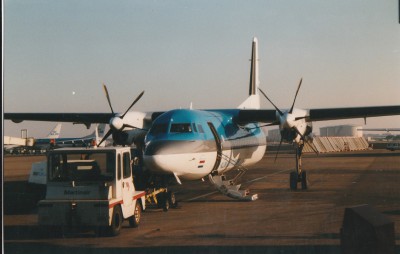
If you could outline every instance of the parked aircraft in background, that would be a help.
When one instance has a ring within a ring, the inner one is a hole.
[[[281,142],[286,141],[295,144],[297,154],[296,159],[296,170],[290,174],[290,189],[297,189],[298,182],[302,182],[302,188],[307,189],[307,174],[301,167],[301,161],[302,149],[312,130],[311,122],[316,121],[396,115],[400,115],[400,106],[390,106],[347,108],[315,109],[305,110],[293,108],[301,85],[301,79],[290,110],[279,110],[260,88],[257,46],[258,41],[254,37],[252,45],[250,81],[248,97],[238,108],[209,110],[177,109],[168,111],[143,113],[130,110],[142,96],[144,92],[139,95],[123,114],[114,113],[107,87],[103,87],[112,113],[6,113],[4,117],[17,122],[25,120],[74,122],[85,123],[88,127],[92,123],[109,123],[110,129],[99,144],[112,135],[115,145],[129,145],[134,144],[140,149],[143,162],[152,182],[156,182],[157,186],[167,186],[172,179],[178,183],[187,180],[203,179],[208,176],[211,182],[224,194],[230,197],[245,200],[257,200],[257,195],[249,195],[248,191],[240,190],[239,179],[247,171],[247,167],[256,163],[262,159],[266,150],[266,137],[260,127],[265,126],[278,125],[281,133]],[[274,110],[260,110],[259,90],[274,105]],[[237,168],[238,174],[234,178],[229,180],[225,179],[225,173]]]
[[[98,145],[100,141],[103,136],[104,136],[105,124],[98,124],[93,132],[89,135],[81,137],[73,138],[55,138],[50,140],[46,139],[36,139],[35,145],[44,145],[53,144],[54,147],[69,147],[84,146],[88,146],[92,144],[94,142]]]
[[[22,153],[28,151],[39,151],[42,149],[46,149],[41,147],[35,146],[37,140],[42,140],[42,141],[47,143],[47,146],[50,146],[51,141],[55,139],[59,138],[61,130],[62,124],[58,123],[50,132],[45,138],[38,139],[26,137],[24,138],[11,137],[5,136],[4,139],[4,148],[5,152],[12,153]]]

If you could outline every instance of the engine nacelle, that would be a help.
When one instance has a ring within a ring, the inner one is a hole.
[[[137,129],[133,129],[131,130],[114,132],[112,136],[115,145],[126,145],[130,146],[133,144],[137,145],[135,146],[140,146],[144,144],[144,139],[147,132],[146,130]]]

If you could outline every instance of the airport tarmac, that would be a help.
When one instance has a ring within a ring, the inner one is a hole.
[[[369,151],[323,154],[306,154],[303,159],[303,167],[309,174],[309,191],[289,191],[289,173],[295,164],[294,154],[280,154],[276,163],[274,163],[275,152],[268,152],[261,162],[251,168],[243,179],[243,187],[250,189],[252,193],[258,193],[259,200],[252,202],[240,202],[224,196],[215,190],[208,180],[185,183],[174,188],[179,204],[178,208],[166,212],[156,209],[150,209],[143,214],[140,228],[132,229],[126,221],[120,235],[116,237],[98,237],[92,232],[70,232],[57,236],[45,234],[37,226],[37,212],[34,202],[34,194],[26,192],[25,185],[32,162],[43,160],[43,156],[21,157],[4,157],[4,212],[3,216],[5,253],[126,253],[130,252],[139,253],[340,253],[340,232],[345,208],[367,203],[389,217],[395,224],[397,252],[400,252],[400,151],[391,152],[386,150],[370,150]]]

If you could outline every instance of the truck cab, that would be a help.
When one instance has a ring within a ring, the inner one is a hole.
[[[89,227],[93,228],[102,235],[109,235],[114,236],[119,234],[123,221],[127,218],[131,227],[136,227],[140,224],[141,211],[145,209],[145,192],[136,190],[132,170],[131,151],[129,147],[106,147],[102,148],[66,148],[56,149],[48,153],[47,160],[47,187],[45,199],[40,201],[38,205],[38,221],[40,226],[79,227]]]

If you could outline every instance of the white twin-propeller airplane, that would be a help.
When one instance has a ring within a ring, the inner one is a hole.
[[[158,187],[166,187],[171,180],[180,183],[186,180],[198,180],[208,176],[211,182],[224,194],[230,197],[242,200],[257,200],[257,194],[249,195],[248,191],[241,190],[238,182],[249,166],[253,165],[262,159],[266,150],[266,137],[260,127],[274,125],[279,125],[281,136],[281,142],[286,141],[294,144],[296,149],[296,170],[290,174],[290,189],[296,189],[299,181],[303,189],[307,189],[307,174],[301,167],[301,161],[302,149],[312,130],[311,122],[316,121],[396,115],[400,115],[400,105],[388,106],[345,108],[315,109],[305,110],[293,108],[301,85],[301,79],[290,110],[279,110],[260,88],[257,45],[258,41],[254,37],[252,45],[249,97],[235,109],[196,110],[192,109],[177,109],[161,112],[138,112],[130,110],[142,96],[144,92],[140,94],[123,114],[115,113],[112,107],[109,92],[104,84],[104,90],[112,113],[5,113],[4,118],[19,122],[24,120],[69,122],[82,123],[88,126],[93,123],[108,123],[110,128],[99,145],[112,134],[114,145],[130,145],[134,144],[139,148],[147,174],[151,177]],[[260,110],[260,103],[259,90],[274,107],[274,110]],[[225,173],[233,169],[239,170],[237,176],[229,180],[225,180]]]

